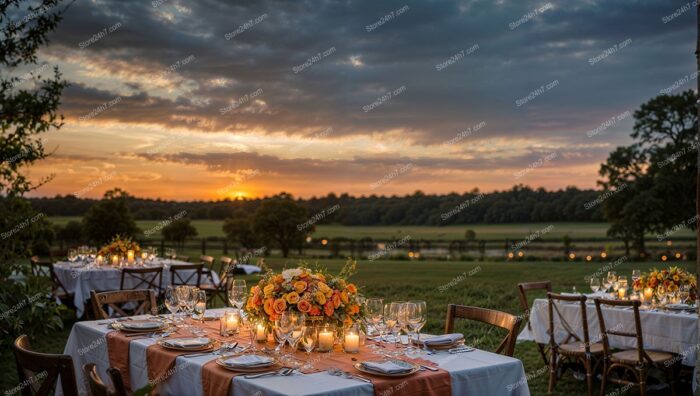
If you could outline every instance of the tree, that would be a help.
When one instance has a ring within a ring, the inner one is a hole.
[[[24,174],[24,168],[38,160],[46,158],[47,154],[39,135],[53,129],[59,129],[63,124],[63,116],[58,113],[61,94],[67,84],[61,77],[58,68],[54,68],[52,78],[42,79],[40,68],[34,67],[28,76],[20,77],[3,73],[0,77],[0,145],[0,194],[8,196],[19,195],[36,188],[51,178],[44,179],[35,185]],[[54,30],[61,18],[62,11],[58,7],[62,0],[44,0],[37,3],[18,0],[8,0],[0,4],[0,38],[0,70],[8,71],[19,66],[30,67],[37,64],[37,49],[48,42],[48,34]],[[30,19],[24,18],[17,23],[12,21],[13,14],[18,11],[35,17]],[[30,79],[36,82],[36,88],[25,82]],[[23,7],[27,3],[31,4]]]
[[[77,221],[70,221],[63,226],[54,226],[55,230],[57,239],[64,242],[71,244],[79,244],[83,239],[83,227],[81,223]]]
[[[603,187],[602,202],[604,217],[612,224],[607,234],[623,238],[627,245],[631,239],[640,256],[645,254],[645,235],[652,233],[660,234],[679,224],[695,227],[695,222],[689,222],[695,212],[695,204],[691,197],[696,188],[696,181],[688,184],[688,180],[694,180],[697,173],[694,155],[688,155],[697,151],[698,141],[694,134],[697,129],[696,101],[698,97],[692,90],[675,95],[660,95],[643,104],[634,113],[635,122],[632,136],[635,140],[634,145],[619,147],[611,153],[599,172],[603,179],[598,183]]]
[[[312,233],[315,229],[314,225],[304,226],[309,220],[308,210],[296,203],[289,194],[283,193],[262,203],[253,216],[253,230],[262,241],[275,243],[281,250],[284,257],[288,257],[289,252],[292,247],[297,246],[303,241],[306,236]]]
[[[101,245],[111,241],[114,236],[119,235],[126,237],[136,238],[140,231],[136,224],[127,204],[128,194],[118,189],[105,192],[103,199],[99,201],[90,208],[83,219],[83,228],[87,239],[92,242]]]
[[[165,239],[176,243],[178,250],[182,250],[184,248],[184,244],[187,239],[198,235],[197,229],[192,225],[189,218],[180,218],[166,225],[161,231],[162,234]]]
[[[258,242],[255,234],[253,230],[252,220],[252,216],[248,215],[244,210],[235,211],[234,217],[228,218],[226,219],[222,228],[229,241],[236,243],[238,243],[246,249],[252,249],[256,247]]]

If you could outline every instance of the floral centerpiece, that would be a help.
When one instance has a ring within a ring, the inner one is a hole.
[[[673,293],[677,292],[682,285],[690,285],[690,300],[693,301],[696,299],[697,291],[697,280],[695,275],[689,272],[684,269],[673,266],[668,268],[660,269],[653,268],[647,273],[643,273],[633,284],[635,290],[641,290],[645,288],[651,288],[656,295],[658,287],[662,287],[667,291]]]
[[[348,278],[356,272],[356,261],[349,260],[338,275],[332,275],[323,269],[311,269],[302,261],[298,268],[286,269],[278,274],[268,270],[258,284],[251,288],[245,309],[248,314],[269,324],[280,317],[283,312],[297,312],[305,314],[309,320],[325,321],[330,322],[340,327],[348,327],[363,317],[364,314],[358,301],[358,290],[355,284],[349,282]]]
[[[99,250],[98,254],[104,257],[110,257],[116,255],[122,258],[126,258],[128,250],[132,250],[137,257],[141,249],[138,243],[134,241],[129,237],[122,237],[118,235],[112,239],[110,243],[104,246]]]

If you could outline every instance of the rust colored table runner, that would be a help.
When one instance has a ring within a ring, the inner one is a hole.
[[[354,363],[364,361],[381,359],[366,346],[376,342],[367,340],[367,344],[356,354],[346,354],[339,345],[330,353],[313,352],[310,356],[316,369],[306,373],[326,371],[332,367],[364,376],[372,381],[375,395],[391,394],[399,390],[405,395],[440,395],[451,394],[451,379],[448,372],[440,368],[436,371],[419,371],[411,376],[394,378],[377,376],[358,372],[354,367]],[[178,356],[192,352],[170,350],[163,348],[156,343],[147,348],[146,354],[149,382],[158,384],[174,374],[175,363]],[[203,365],[201,372],[204,396],[229,395],[234,376],[247,374],[227,370],[219,366],[212,355],[212,359]],[[130,387],[129,368],[129,344],[133,339],[118,331],[107,334],[107,343],[110,365],[121,370],[126,386]],[[218,334],[218,320],[202,324],[198,322],[194,325],[207,330],[207,337],[221,341],[225,339]],[[243,329],[237,336],[226,338],[227,342],[237,341],[245,345],[249,339],[248,333]],[[432,361],[403,357],[399,359],[428,366],[436,366]],[[193,336],[187,331],[181,328],[172,338],[182,338]],[[298,361],[307,361],[307,354],[297,350],[293,355]],[[322,355],[321,359],[313,359]]]

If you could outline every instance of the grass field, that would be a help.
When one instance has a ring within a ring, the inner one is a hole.
[[[550,231],[542,235],[544,239],[548,239],[560,241],[565,234],[573,238],[606,238],[607,223],[530,223],[528,224],[476,224],[440,227],[432,226],[353,226],[331,225],[317,225],[314,237],[319,238],[328,238],[343,237],[357,239],[368,237],[375,239],[388,239],[393,238],[400,239],[409,234],[412,239],[441,240],[464,240],[465,230],[470,229],[475,231],[478,239],[485,239],[489,240],[510,238],[516,240],[523,239],[535,232],[544,229],[553,224],[554,226]],[[198,229],[198,237],[219,237],[223,236],[222,226],[224,221],[218,220],[193,220],[192,224]],[[153,220],[140,220],[136,223],[144,232],[155,227],[161,222]],[[50,220],[55,224],[62,225],[71,220],[80,220],[80,217],[51,217]],[[681,230],[673,235],[679,237],[690,237],[694,234],[689,230]],[[156,232],[150,238],[161,239],[160,233]]]
[[[516,286],[518,282],[549,280],[553,282],[554,292],[570,291],[574,285],[579,290],[588,290],[585,277],[594,273],[601,268],[602,263],[521,262],[517,263],[473,262],[468,263],[427,261],[418,262],[396,261],[359,262],[359,272],[353,279],[367,296],[396,300],[422,299],[428,301],[429,319],[424,331],[428,333],[443,333],[447,303],[453,303],[492,308],[520,314]],[[535,395],[546,395],[548,373],[543,369],[543,363],[534,344],[528,342],[516,345],[515,356],[523,361],[527,374],[538,373],[528,380],[531,393]],[[468,342],[487,350],[495,348],[503,334],[481,326],[461,322],[456,329],[466,335]],[[72,321],[66,321],[66,330],[47,339],[33,341],[37,348],[49,352],[62,352]],[[14,363],[5,350],[0,367],[2,369],[0,391],[14,387],[17,382],[14,372]],[[572,395],[585,394],[585,384],[574,379],[569,373],[557,384],[556,393],[562,395]],[[627,262],[616,267],[617,274],[630,274],[632,269],[645,269],[662,263],[639,263]],[[271,258],[267,260],[269,266],[276,270],[297,265],[295,261]],[[317,263],[336,273],[343,264],[343,260],[323,260]],[[458,276],[471,271],[475,274],[442,291],[440,287],[449,283]],[[249,285],[255,281],[255,276],[248,276]],[[594,392],[598,392],[599,383],[596,381]],[[632,391],[624,394],[636,394]]]

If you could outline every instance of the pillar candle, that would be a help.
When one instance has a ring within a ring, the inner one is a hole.
[[[261,323],[256,325],[256,341],[261,342],[265,342],[267,339],[266,331],[265,330],[265,326]]]
[[[127,253],[127,261],[129,264],[133,264],[134,262],[134,251],[132,250],[128,250]]]
[[[359,334],[355,333],[349,333],[345,335],[344,344],[344,348],[345,352],[351,353],[355,353],[359,352]]]
[[[318,347],[319,351],[326,352],[332,350],[334,341],[334,334],[332,329],[324,328],[319,331],[318,338]]]

